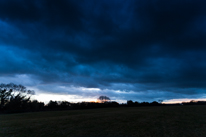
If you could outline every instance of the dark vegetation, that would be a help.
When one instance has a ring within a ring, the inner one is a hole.
[[[153,106],[168,106],[169,104],[163,104],[162,105],[162,100],[150,102],[140,102],[129,100],[128,100],[126,104],[119,104],[118,102],[112,101],[111,101],[109,97],[105,96],[101,96],[98,98],[98,102],[85,102],[73,103],[66,101],[52,101],[52,100],[47,104],[42,103],[44,102],[40,102],[37,100],[31,100],[30,98],[34,93],[35,92],[31,90],[27,90],[24,86],[11,83],[9,84],[1,84],[0,87],[0,113],[10,113],[27,112],[42,111],[61,110],[65,110],[86,109],[100,108],[117,107],[132,107]],[[169,105],[206,105],[206,101],[195,101],[193,100],[189,102],[183,102],[180,104],[171,104]]]

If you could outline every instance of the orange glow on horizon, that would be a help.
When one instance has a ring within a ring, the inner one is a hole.
[[[200,101],[206,101],[206,99],[204,98],[202,99],[173,99],[161,102],[164,104],[172,104],[186,102],[190,102],[192,100],[197,101],[195,102]]]
[[[88,102],[95,103],[102,103],[104,102],[98,99],[94,101],[90,101]]]

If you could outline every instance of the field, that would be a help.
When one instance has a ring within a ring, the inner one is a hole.
[[[206,106],[163,106],[161,107],[148,107],[116,108],[91,109],[87,110],[80,110],[58,111],[36,112],[30,113],[12,114],[0,115],[0,136],[3,137],[59,137],[206,137]]]

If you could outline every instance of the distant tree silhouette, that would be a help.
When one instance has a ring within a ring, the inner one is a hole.
[[[47,104],[48,108],[53,109],[58,107],[58,105],[57,101],[55,101],[49,100],[51,101]]]
[[[140,103],[137,101],[135,101],[134,104],[135,106],[139,106]]]
[[[154,106],[158,106],[160,104],[156,101],[152,101],[154,102],[150,103],[150,105]]]
[[[69,108],[70,108],[71,104],[70,102],[66,101],[60,101],[59,104],[60,108],[64,109]]]
[[[111,100],[110,99],[110,98],[106,96],[101,96],[97,99],[103,103]]]
[[[6,84],[2,83],[1,85],[0,83],[0,109],[3,109],[7,104],[7,108],[14,108],[14,107],[18,108],[19,107],[23,107],[23,103],[24,104],[30,100],[30,96],[34,94],[34,91],[32,90],[27,90],[25,86],[21,85],[14,84],[12,83]],[[17,105],[21,105],[19,106],[18,107],[17,106]]]
[[[44,106],[44,103],[42,102],[38,102],[38,100],[34,100],[29,102],[29,107],[31,111],[38,111],[43,110]]]
[[[148,102],[141,102],[141,106],[149,106],[151,104]]]
[[[128,106],[134,106],[134,102],[132,100],[128,100],[127,103]]]
[[[15,96],[12,96],[9,101],[5,106],[6,110],[8,110],[10,112],[20,112],[25,111],[29,109],[29,105],[30,97],[22,96],[20,93]]]

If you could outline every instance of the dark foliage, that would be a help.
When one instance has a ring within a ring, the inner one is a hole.
[[[54,101],[50,100],[50,102],[46,105],[43,103],[36,100],[30,101],[30,96],[34,94],[34,91],[28,90],[24,86],[11,83],[9,84],[1,84],[0,87],[0,112],[7,113],[29,112],[38,111],[60,110],[84,109],[104,108],[107,107],[120,107],[118,106],[125,107],[135,107],[146,106],[150,106],[181,105],[206,105],[206,101],[196,101],[192,100],[189,102],[183,102],[180,104],[162,104],[163,100],[154,101],[149,103],[150,102],[140,102],[129,100],[128,100],[126,104],[119,104],[118,102],[112,101],[111,101],[109,97],[105,96],[101,96],[98,98],[99,102],[87,102],[71,103],[67,101]]]
[[[30,96],[34,94],[34,91],[30,90],[27,90],[25,86],[21,85],[14,84],[12,83],[6,84],[2,83],[1,85],[0,83],[0,109],[1,111],[10,112],[22,112],[30,109],[29,103],[30,101]]]
[[[54,101],[50,100],[50,101],[47,105],[47,106],[49,109],[53,109],[58,108],[59,105],[58,105],[57,101]]]
[[[156,101],[150,102],[152,103],[146,102],[142,102],[140,103],[136,101],[134,103],[132,100],[128,100],[127,102],[127,106],[130,107],[144,106],[161,106],[165,105],[161,103]]]
[[[206,105],[206,101],[198,101],[192,100],[189,102],[182,102],[183,105]]]
[[[43,102],[39,102],[36,100],[32,100],[34,101],[30,101],[29,104],[28,102],[30,110],[33,111],[39,111],[44,110],[44,103]]]

